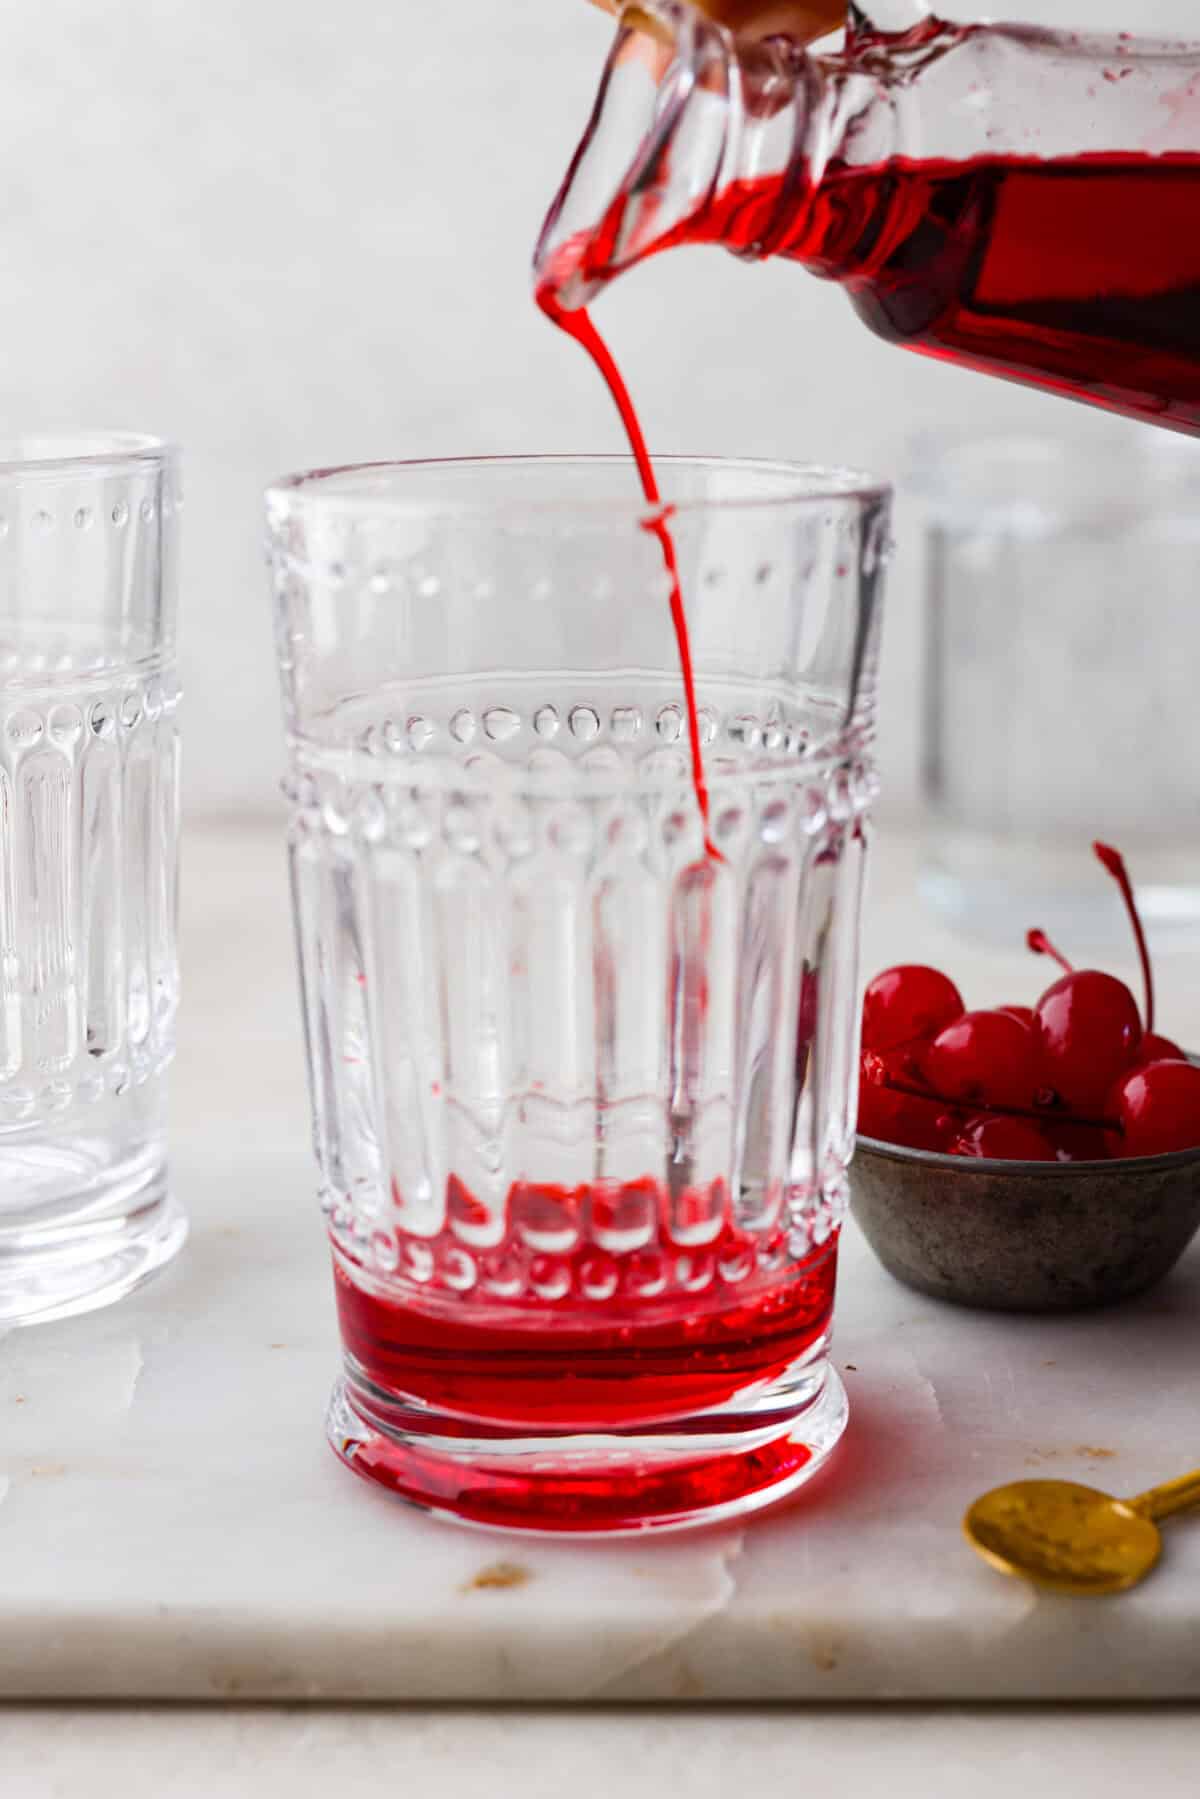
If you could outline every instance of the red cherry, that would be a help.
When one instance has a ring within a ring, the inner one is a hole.
[[[964,1005],[958,990],[949,978],[935,969],[919,965],[903,965],[881,972],[867,987],[864,998],[862,1038],[864,1049],[886,1051],[917,1040],[932,1037],[946,1024],[963,1013]]]
[[[1048,1116],[1043,1128],[1044,1134],[1054,1147],[1059,1161],[1066,1163],[1085,1161],[1105,1161],[1110,1155],[1109,1134],[1096,1125],[1077,1123]],[[1113,1134],[1113,1141],[1119,1140]]]
[[[970,1011],[943,1028],[924,1052],[921,1067],[929,1084],[949,1100],[973,1105],[1028,1107],[1032,1102],[1037,1082],[1034,1032],[1006,1011]]]
[[[995,1009],[1003,1014],[1014,1018],[1023,1025],[1032,1030],[1034,1025],[1035,1015],[1033,1008],[1022,1005],[1007,1005]]]
[[[909,1113],[903,1122],[903,1134],[896,1140],[899,1146],[945,1154],[958,1129],[959,1117],[940,1108],[932,1117],[925,1111],[920,1115]]]
[[[1021,1119],[998,1116],[981,1116],[968,1119],[951,1144],[949,1153],[960,1156],[1023,1161],[1049,1162],[1057,1160],[1055,1148],[1044,1134],[1031,1123]]]
[[[1142,1037],[1139,1054],[1141,1063],[1163,1060],[1187,1062],[1187,1054],[1172,1041],[1154,1032],[1145,1032]]]
[[[896,1091],[886,1083],[894,1079],[907,1088],[922,1084],[911,1055],[904,1051],[892,1051],[885,1055],[874,1052],[864,1053],[861,1064],[858,1116],[858,1130],[862,1135],[881,1141],[920,1149],[944,1149],[957,1126],[948,1116],[944,1102],[935,1096],[925,1099],[911,1092]]]
[[[1137,1059],[1142,1033],[1138,1008],[1127,986],[1111,975],[1092,969],[1061,976],[1042,996],[1036,1007],[1035,1034],[1038,1050],[1038,1081],[1054,1091],[1069,1108],[1085,1114],[1104,1115],[1104,1102],[1113,1083]]]
[[[1125,1074],[1114,1084],[1108,1099],[1107,1111],[1121,1122],[1121,1136],[1111,1152],[1121,1157],[1151,1156],[1200,1146],[1200,1067],[1181,1061],[1158,1061],[1141,1066]]]

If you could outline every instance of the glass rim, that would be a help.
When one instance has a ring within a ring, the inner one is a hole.
[[[99,429],[81,429],[0,436],[0,479],[27,476],[98,473],[125,470],[143,466],[165,465],[178,459],[179,449],[173,441],[153,434]]]
[[[559,470],[628,468],[631,482],[630,495],[600,498],[534,491],[516,503],[524,515],[574,514],[640,521],[648,517],[773,510],[840,503],[870,504],[891,501],[893,484],[849,467],[775,459],[690,455],[655,456],[655,470],[718,470],[736,474],[781,477],[794,485],[775,492],[664,500],[649,505],[638,489],[631,456],[627,452],[595,454],[551,453],[396,459],[313,468],[279,477],[266,488],[267,504],[307,505],[327,516],[381,516],[489,520],[514,513],[512,492],[489,498],[454,499],[446,494],[381,493],[334,485],[344,479],[438,472],[528,470],[531,475]]]

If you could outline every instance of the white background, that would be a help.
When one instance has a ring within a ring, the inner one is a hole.
[[[100,424],[163,432],[184,444],[186,473],[183,615],[188,804],[207,813],[273,808],[281,751],[259,521],[262,485],[287,468],[361,458],[621,447],[615,420],[590,367],[534,313],[527,270],[536,230],[585,119],[612,27],[576,0],[40,0],[6,6],[0,74],[4,249],[0,264],[3,432]],[[1043,429],[1095,440],[1087,412],[908,356],[871,338],[838,291],[794,266],[745,267],[711,249],[662,257],[607,294],[598,313],[642,406],[652,448],[847,461],[895,476],[914,430]],[[905,810],[914,796],[920,549],[902,529],[887,638],[884,763],[893,810]],[[1013,9],[1039,21],[1195,31],[1195,0],[1025,0]]]

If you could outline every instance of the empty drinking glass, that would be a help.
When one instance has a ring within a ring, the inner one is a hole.
[[[691,779],[683,689],[660,548],[622,458],[389,465],[294,477],[268,496],[279,652],[290,746],[291,858],[316,1145],[346,1360],[328,1422],[335,1450],[357,1471],[420,1504],[477,1522],[586,1533],[674,1525],[748,1510],[806,1480],[842,1432],[846,1398],[827,1357],[846,1166],[853,1145],[857,952],[887,493],[860,476],[780,465],[679,461],[661,464],[690,626],[716,851],[708,858]]]
[[[173,1051],[177,991],[175,943],[178,769],[175,661],[177,463],[172,449],[150,437],[119,434],[30,439],[0,447],[0,1146],[0,1327],[63,1316],[114,1301],[176,1252],[186,1232],[183,1217],[167,1188],[164,1136],[165,1071]]]

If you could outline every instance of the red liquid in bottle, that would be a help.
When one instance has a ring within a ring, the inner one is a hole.
[[[961,162],[895,160],[874,167],[832,166],[804,205],[792,202],[782,228],[774,221],[782,190],[780,177],[729,185],[705,210],[655,246],[715,241],[750,255],[785,256],[844,284],[859,314],[876,333],[904,347],[1192,433],[1200,426],[1200,156],[1104,153],[1057,161],[984,158]],[[619,224],[622,202],[588,242],[571,248],[590,273],[605,273]]]

